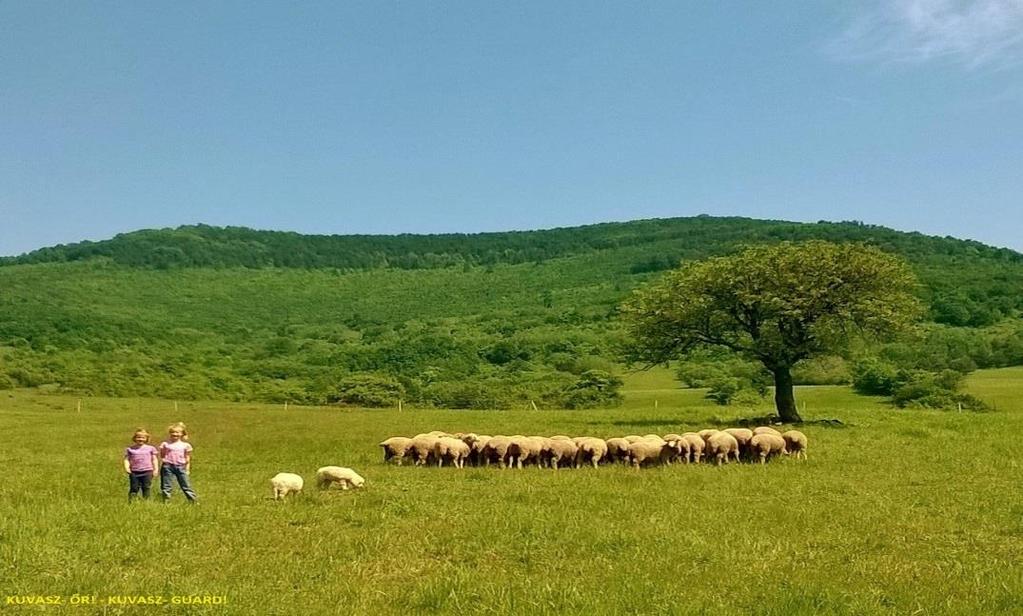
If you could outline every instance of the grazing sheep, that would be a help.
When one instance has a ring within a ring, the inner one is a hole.
[[[470,455],[470,446],[460,439],[451,437],[440,437],[434,445],[434,454],[437,460],[437,466],[442,467],[445,459],[450,459],[456,468],[462,468],[464,465],[464,460]]]
[[[623,437],[625,440],[631,444],[639,441],[643,440],[643,437],[636,435],[630,435]]]
[[[351,487],[360,488],[364,487],[365,480],[353,470],[349,468],[336,466],[327,466],[317,469],[316,474],[318,487],[323,488],[329,488],[331,484],[337,483],[341,486],[342,490],[347,490]]]
[[[570,437],[563,435],[556,435],[551,437],[550,438],[550,439],[555,440],[564,440],[573,441],[572,437]]]
[[[480,466],[485,462],[484,457],[484,450],[492,437],[488,435],[477,435],[476,439],[470,444],[470,455],[469,460],[471,465]]]
[[[687,461],[691,460],[694,463],[700,463],[706,447],[706,442],[698,433],[688,432],[682,435],[682,441],[686,444],[682,447],[688,446],[689,455]]]
[[[511,437],[511,441],[507,449],[508,466],[514,466],[520,469],[528,462],[535,462],[539,465],[544,443],[539,437],[528,437],[521,435],[516,435]]]
[[[481,449],[481,458],[485,466],[489,466],[492,461],[498,463],[501,468],[506,468],[508,461],[508,452],[511,442],[511,437],[502,435],[498,435],[490,438]]]
[[[290,493],[301,493],[304,483],[302,477],[296,474],[283,472],[277,474],[270,480],[273,490],[274,500],[284,499]]]
[[[553,437],[547,440],[544,452],[544,456],[552,469],[557,470],[559,466],[559,463],[566,462],[576,465],[577,463],[576,457],[578,452],[578,447],[572,440],[558,439]]]
[[[801,454],[803,460],[807,459],[807,449],[808,441],[806,435],[799,431],[791,430],[781,434],[785,442],[787,453],[795,453],[798,460]]]
[[[663,438],[659,435],[655,434],[648,434],[641,437],[645,440],[650,439],[658,440],[667,441],[667,438]]]
[[[719,466],[723,463],[727,464],[730,453],[738,463],[739,459],[739,448],[738,441],[730,434],[718,431],[707,438],[707,448],[705,451],[708,457],[713,456]]]
[[[670,465],[681,458],[684,458],[687,464],[689,460],[690,448],[680,435],[674,434],[666,434],[662,440],[671,448],[672,452],[669,456],[666,464]]]
[[[787,453],[785,440],[780,436],[768,433],[761,433],[754,436],[750,441],[750,448],[751,454],[754,458],[759,457],[760,463],[764,464],[769,456]]]
[[[748,454],[749,448],[749,442],[754,435],[752,430],[744,428],[730,428],[723,431],[734,436],[739,444],[740,453],[744,454]]]
[[[412,439],[404,437],[391,437],[378,444],[383,449],[384,461],[386,462],[392,459],[396,459],[397,466],[400,466],[404,458],[409,454],[410,446],[412,443]]]
[[[620,461],[628,464],[629,456],[628,449],[630,444],[626,439],[617,437],[606,440],[607,458],[612,462]]]
[[[602,439],[594,437],[586,437],[578,442],[578,450],[576,458],[576,467],[588,461],[594,468],[598,467],[599,462],[607,456],[608,450],[607,443]]]
[[[777,436],[781,436],[781,432],[773,428],[765,426],[761,426],[753,429],[753,435],[766,434],[772,434]]]
[[[660,439],[647,439],[630,444],[629,449],[629,454],[631,462],[634,468],[638,468],[646,462],[657,462],[663,464],[667,464],[672,456],[679,453],[680,448],[677,444],[673,446]]]
[[[415,466],[426,465],[434,454],[434,449],[439,437],[429,434],[421,434],[412,438],[412,442],[410,443],[407,455],[413,458]]]

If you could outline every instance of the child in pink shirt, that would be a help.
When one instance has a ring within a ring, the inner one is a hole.
[[[164,502],[168,501],[171,495],[172,483],[172,477],[176,477],[182,491],[190,503],[195,503],[197,496],[190,484],[189,478],[192,446],[187,440],[187,432],[185,424],[178,422],[168,427],[168,439],[160,444],[159,450],[161,458],[160,472],[161,476],[161,491]]]
[[[133,500],[137,494],[141,493],[143,499],[149,499],[152,480],[157,471],[158,465],[158,450],[148,443],[150,435],[144,428],[138,428],[134,433],[132,438],[133,444],[125,449],[123,464],[124,469],[129,477],[129,502]]]

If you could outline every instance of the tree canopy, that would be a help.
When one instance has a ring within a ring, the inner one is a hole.
[[[874,247],[854,243],[838,244],[817,240],[800,243],[786,242],[748,247],[733,255],[687,263],[648,286],[638,289],[622,307],[631,341],[626,351],[630,361],[656,363],[684,356],[698,348],[723,347],[763,364],[774,376],[776,407],[783,421],[799,421],[792,389],[791,368],[801,360],[841,350],[856,336],[883,336],[904,329],[922,313],[915,291],[917,282],[906,262]]]

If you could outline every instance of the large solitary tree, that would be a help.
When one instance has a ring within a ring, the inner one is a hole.
[[[791,370],[797,362],[819,355],[840,352],[856,337],[887,336],[905,328],[920,314],[920,305],[913,293],[917,283],[907,264],[901,259],[864,244],[838,244],[822,241],[751,246],[733,255],[684,264],[656,282],[638,290],[621,308],[632,338],[627,351],[630,361],[653,364],[684,357],[690,352],[705,347],[723,347],[762,364],[774,376],[776,409],[782,421],[801,422],[795,403]]]

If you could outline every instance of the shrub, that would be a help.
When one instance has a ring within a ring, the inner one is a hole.
[[[327,399],[331,402],[338,402],[346,404],[371,407],[383,407],[396,405],[399,399],[404,396],[404,389],[400,382],[390,377],[373,374],[357,374],[346,378],[339,383],[334,393]]]
[[[963,375],[952,370],[945,370],[937,373],[918,371],[909,374],[907,380],[896,389],[892,396],[894,404],[901,408],[910,407],[944,409],[952,409],[962,405],[962,409],[975,410],[987,409],[987,405],[973,396],[958,391]]]
[[[851,377],[849,367],[843,358],[836,356],[823,356],[800,362],[791,370],[794,383],[798,385],[845,385],[850,383]]]
[[[905,382],[907,377],[893,364],[877,358],[865,358],[854,363],[852,373],[853,388],[856,392],[866,395],[888,396],[893,394],[900,385]]]
[[[622,396],[619,390],[623,383],[621,379],[603,370],[588,370],[581,375],[578,381],[568,388],[565,394],[564,404],[566,408],[593,408],[619,406],[622,401]]]
[[[504,409],[511,408],[519,398],[513,388],[506,383],[471,381],[445,382],[432,384],[424,390],[423,401],[436,407],[459,409]]]
[[[708,382],[709,390],[705,397],[714,401],[720,405],[729,405],[734,397],[742,388],[739,379],[734,377],[720,376]]]

